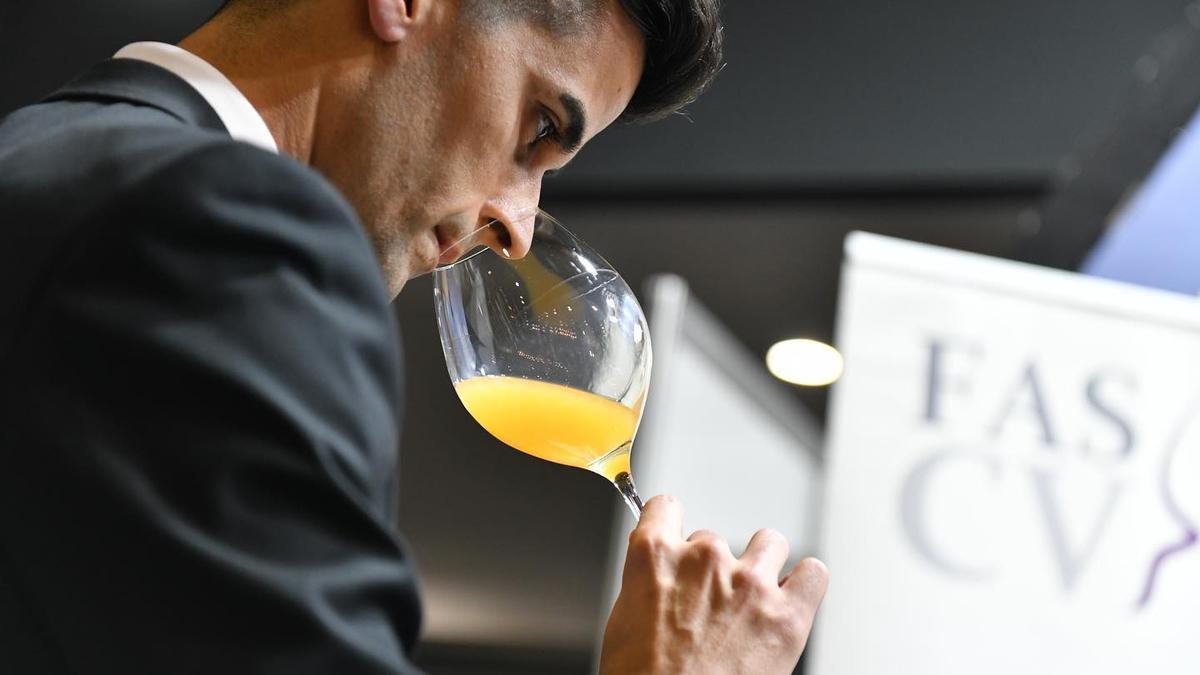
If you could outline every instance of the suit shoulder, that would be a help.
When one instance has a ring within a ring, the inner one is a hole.
[[[316,171],[289,158],[241,142],[227,141],[201,143],[158,168],[127,192],[123,201],[153,205],[165,202],[167,206],[190,207],[198,213],[216,217],[225,216],[224,220],[249,223],[257,222],[268,224],[275,218],[306,221],[315,226],[334,227],[358,234],[365,244],[367,240],[355,212],[336,189]],[[235,207],[257,209],[257,219]]]
[[[319,173],[289,158],[235,141],[202,144],[153,172],[116,201],[110,219],[131,224],[135,237],[173,238],[199,248],[217,247],[230,256],[263,256],[303,266],[308,273],[353,278],[354,285],[386,299],[386,291],[378,261],[362,225],[351,206]]]
[[[357,222],[357,216],[339,192],[318,172],[285,155],[275,153],[244,143],[224,138],[195,144],[146,176],[145,182],[157,187],[165,183],[174,184],[184,198],[218,193],[237,201],[254,202],[299,214],[312,210],[325,217]]]

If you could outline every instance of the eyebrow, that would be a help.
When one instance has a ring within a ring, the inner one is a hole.
[[[583,105],[579,99],[570,93],[562,93],[559,98],[560,102],[567,114],[566,126],[562,133],[562,147],[565,153],[573,153],[581,146],[586,126],[586,116]]]

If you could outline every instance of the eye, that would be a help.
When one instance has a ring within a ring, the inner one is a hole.
[[[561,139],[561,133],[554,119],[545,109],[539,111],[538,116],[538,124],[535,136],[531,144],[535,146],[548,141],[556,142]]]

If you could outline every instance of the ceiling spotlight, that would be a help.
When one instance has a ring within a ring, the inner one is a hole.
[[[834,347],[818,341],[807,339],[791,339],[777,343],[767,351],[766,362],[769,371],[777,378],[789,383],[804,386],[826,386],[836,381],[842,374],[844,365],[843,357]]]

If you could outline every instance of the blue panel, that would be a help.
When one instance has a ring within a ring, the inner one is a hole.
[[[1117,216],[1108,231],[1083,265],[1082,271],[1088,274],[1195,295],[1200,289],[1200,115],[1196,115],[1178,137],[1137,193]]]

